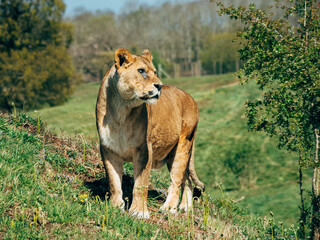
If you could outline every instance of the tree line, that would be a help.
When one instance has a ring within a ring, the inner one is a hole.
[[[36,0],[32,1],[22,0],[1,0],[0,8],[0,109],[10,109],[16,107],[25,109],[36,108],[45,105],[53,106],[65,102],[72,93],[75,85],[82,79],[89,81],[100,81],[107,69],[113,64],[113,54],[116,49],[122,47],[129,49],[132,53],[140,54],[143,49],[151,49],[154,59],[154,63],[157,68],[161,67],[166,76],[176,77],[187,75],[219,74],[238,70],[242,63],[237,52],[238,45],[231,43],[239,24],[230,24],[227,18],[218,17],[216,6],[206,1],[173,4],[168,2],[155,7],[145,6],[134,7],[118,15],[111,12],[99,12],[93,13],[79,10],[74,17],[64,18],[65,5],[62,0]],[[245,4],[249,0],[230,0],[237,4]],[[258,0],[258,4],[263,5],[263,0]]]
[[[140,54],[143,49],[151,50],[156,68],[161,64],[162,68],[172,77],[213,74],[218,74],[237,71],[242,65],[238,52],[239,44],[231,42],[235,37],[236,30],[243,24],[231,23],[226,17],[222,17],[217,14],[218,7],[207,1],[194,1],[194,2],[174,4],[167,2],[155,7],[147,6],[138,6],[117,15],[112,12],[89,12],[79,8],[73,17],[67,18],[74,26],[74,40],[70,51],[76,67],[87,81],[100,81],[107,68],[113,64],[113,53],[117,48],[124,47],[136,54]],[[248,4],[249,0],[234,0],[229,3],[240,4]],[[265,1],[257,0],[256,4],[263,8],[267,8]]]
[[[1,0],[0,8],[0,109],[10,109],[16,107],[25,109],[36,108],[45,105],[53,106],[65,102],[72,93],[75,85],[83,79],[87,81],[100,81],[107,70],[113,63],[114,51],[118,48],[126,48],[135,54],[140,54],[144,48],[151,50],[156,68],[162,68],[163,76],[172,77],[212,74],[218,74],[237,71],[242,65],[238,54],[239,44],[232,44],[235,32],[241,24],[230,24],[226,17],[219,17],[217,13],[217,7],[207,1],[198,1],[186,3],[174,3],[167,2],[155,7],[130,5],[130,0],[127,6],[135,6],[120,14],[99,11],[94,13],[79,9],[73,17],[64,18],[65,5],[62,0],[36,0],[32,1],[22,0]],[[229,0],[232,4],[246,4],[250,0]],[[263,0],[256,0],[258,5],[263,7]]]

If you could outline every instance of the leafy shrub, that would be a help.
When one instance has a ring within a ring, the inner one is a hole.
[[[75,81],[73,65],[67,51],[72,39],[72,26],[61,21],[65,6],[61,0],[29,1],[13,1],[5,0],[0,2],[0,104],[0,108],[5,109],[11,109],[14,102],[16,107],[23,108],[34,108],[46,103],[50,105],[55,105],[60,104],[68,98],[72,92]]]
[[[25,48],[20,51],[15,51],[10,54],[4,53],[0,56],[1,61],[0,64],[0,94],[3,98],[0,98],[0,106],[8,109],[13,102],[16,106],[22,108],[38,107],[47,102],[50,106],[60,104],[68,98],[72,92],[75,81],[73,80],[74,70],[72,66],[71,60],[64,47],[56,47],[51,45],[44,49],[39,51],[30,51]]]

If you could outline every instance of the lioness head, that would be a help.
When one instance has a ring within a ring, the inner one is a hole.
[[[129,51],[125,49],[118,49],[115,53],[115,66],[117,70],[119,76],[119,80],[117,84],[118,91],[122,97],[127,100],[134,100],[142,104],[144,102],[154,104],[160,96],[161,91],[162,83],[158,78],[156,74],[156,70],[152,62],[152,57],[150,51],[144,50],[142,55],[131,55]]]

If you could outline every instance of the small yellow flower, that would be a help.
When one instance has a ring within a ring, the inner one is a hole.
[[[87,201],[87,199],[88,195],[86,194],[82,194],[84,195],[80,195],[78,198],[81,203],[85,203],[83,202]]]

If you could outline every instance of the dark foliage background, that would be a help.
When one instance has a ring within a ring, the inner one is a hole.
[[[76,81],[74,77],[75,73],[71,58],[67,52],[72,40],[72,25],[62,22],[65,6],[62,0],[47,0],[43,1],[39,0],[32,1],[20,0],[15,1],[5,0],[1,0],[0,6],[0,108],[5,109],[10,109],[14,106],[26,109],[38,107],[44,104],[55,105],[60,104],[66,100],[71,94]]]

